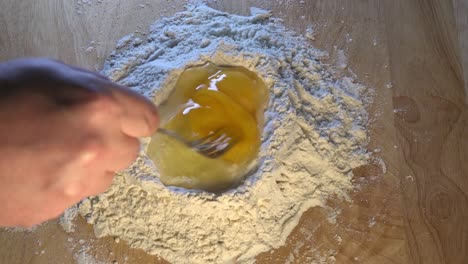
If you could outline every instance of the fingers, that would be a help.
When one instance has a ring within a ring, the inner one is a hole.
[[[110,186],[115,175],[115,172],[107,171],[96,174],[91,174],[83,175],[81,182],[77,183],[81,191],[75,194],[76,195],[71,196],[64,192],[65,196],[72,200],[80,200],[90,196],[98,195],[106,191]]]
[[[95,195],[98,195],[106,191],[110,186],[112,182],[115,175],[115,172],[107,171],[102,173],[99,177],[99,181],[93,181],[94,184],[90,185],[88,185],[83,194],[83,197],[87,197]]]
[[[116,131],[110,128],[110,130],[103,134],[106,139],[97,140],[91,136],[87,142],[82,143],[82,148],[74,156],[73,160],[63,169],[59,179],[55,182],[54,187],[58,188],[63,196],[76,201],[91,195],[96,195],[107,190],[111,183],[115,172],[126,168],[133,163],[138,155],[140,147],[140,142],[135,138],[126,135],[120,131]]]
[[[23,91],[36,90],[32,97],[42,99],[33,105],[24,100],[25,109],[23,118],[14,119],[22,122],[15,123],[19,129],[14,131],[30,131],[31,138],[13,137],[12,144],[16,142],[28,145],[28,149],[17,153],[27,161],[18,163],[27,165],[15,170],[20,177],[12,178],[21,183],[21,188],[33,192],[25,191],[33,200],[18,196],[16,190],[11,193],[25,201],[24,215],[41,215],[35,221],[53,217],[82,198],[104,192],[112,182],[114,172],[125,168],[133,162],[138,154],[140,146],[138,137],[151,135],[157,128],[159,120],[155,106],[141,95],[114,84],[99,74],[54,62],[36,60],[30,65],[29,61],[17,62],[16,77],[5,80],[25,87]],[[37,200],[44,205],[45,209],[37,206],[26,207]],[[4,163],[10,166],[15,165],[16,156]],[[34,176],[32,181],[28,176]],[[10,186],[16,186],[14,181]]]
[[[105,167],[105,171],[117,171],[125,169],[133,163],[137,157],[139,153],[140,149],[140,143],[138,139],[128,136],[122,132],[118,131],[117,135],[108,140],[108,148],[101,158],[101,162]]]
[[[86,69],[82,68],[72,65],[66,65],[73,69],[80,72],[87,74],[90,74],[96,77],[105,81],[111,81],[107,77],[99,73],[100,72],[93,71]],[[62,64],[64,63],[60,62],[58,63],[62,63]]]
[[[104,79],[91,78],[89,73],[83,73],[81,82],[86,83],[92,90],[101,91],[107,95],[111,96],[121,108],[122,112],[120,116],[120,127],[122,132],[131,137],[143,137],[152,135],[158,127],[159,123],[159,116],[155,105],[145,97],[127,88],[123,87]]]
[[[149,136],[155,132],[159,124],[159,117],[155,105],[143,96],[126,88],[113,83],[106,77],[96,72],[91,71],[73,66],[67,65],[57,61],[43,60],[42,64],[58,64],[64,67],[49,67],[57,69],[57,79],[62,79],[63,82],[69,82],[69,84],[88,89],[102,95],[107,95],[112,96],[122,109],[121,120],[121,130],[127,135],[133,137],[140,137]]]
[[[147,99],[140,95],[126,88],[118,86],[113,86],[112,93],[114,97],[120,104],[124,110],[121,116],[121,130],[126,134],[133,137],[139,137],[150,136],[155,132],[159,124],[159,117],[155,105]]]
[[[61,197],[63,201],[71,205],[87,197],[100,194],[106,191],[110,186],[114,177],[115,173],[108,171],[99,172],[93,171],[88,171],[85,173],[81,173],[77,174],[76,173],[74,177],[70,177],[70,175],[63,175],[67,180],[61,180],[62,184],[56,188],[51,189],[51,192]]]
[[[64,194],[69,197],[86,196],[98,194],[106,190],[111,182],[115,171],[125,169],[135,161],[140,149],[140,141],[136,138],[152,135],[159,125],[159,117],[155,105],[149,100],[135,92],[111,82],[105,77],[97,73],[75,67],[69,66],[75,77],[68,76],[69,72],[62,72],[61,76],[67,76],[74,80],[76,86],[86,88],[97,93],[97,95],[82,108],[78,105],[76,109],[84,117],[85,123],[89,124],[93,135],[99,137],[99,147],[84,144],[84,149],[72,166],[81,167],[74,170],[80,174],[74,178],[72,176],[64,189]],[[67,174],[72,174],[69,169]]]

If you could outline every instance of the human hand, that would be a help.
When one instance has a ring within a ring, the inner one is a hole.
[[[111,182],[115,171],[123,169],[130,165],[137,156],[140,145],[137,137],[150,136],[157,128],[159,121],[155,106],[143,97],[111,82],[106,78],[96,73],[64,64],[60,62],[46,59],[21,59],[0,64],[0,226],[30,226],[58,216],[67,208],[84,198],[105,191]]]

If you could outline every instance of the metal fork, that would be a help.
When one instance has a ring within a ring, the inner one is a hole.
[[[208,158],[215,159],[223,155],[235,145],[236,141],[235,139],[227,135],[224,129],[220,129],[210,132],[207,136],[191,141],[187,140],[181,136],[176,132],[162,128],[159,128],[158,131],[159,132],[175,139],[189,147],[193,149],[202,155]]]

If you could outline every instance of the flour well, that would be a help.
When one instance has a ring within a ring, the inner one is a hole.
[[[223,263],[235,261],[242,263],[249,263],[260,253],[283,245],[304,211],[313,206],[324,206],[328,197],[335,196],[347,199],[347,193],[351,188],[352,168],[365,164],[369,158],[365,147],[367,140],[367,114],[361,98],[364,88],[349,78],[336,79],[331,71],[321,60],[327,54],[312,47],[308,39],[285,29],[279,20],[272,18],[270,13],[255,8],[250,16],[238,16],[216,11],[203,5],[189,6],[186,11],[157,22],[153,25],[147,39],[128,36],[120,41],[115,52],[108,58],[103,71],[110,79],[127,86],[160,103],[168,96],[179,74],[186,67],[211,61],[217,64],[239,65],[257,73],[266,82],[270,92],[270,103],[265,114],[266,120],[257,170],[238,188],[219,195],[198,191],[188,191],[164,186],[158,179],[158,171],[144,153],[148,140],[143,140],[143,150],[137,160],[130,168],[116,176],[111,187],[105,194],[82,201],[79,211],[93,225],[97,237],[113,236],[127,241],[131,247],[140,248],[151,254],[158,255],[173,263]]]

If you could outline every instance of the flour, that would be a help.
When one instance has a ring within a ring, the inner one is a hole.
[[[198,191],[189,191],[162,185],[158,179],[158,171],[144,153],[149,139],[142,139],[143,149],[134,165],[116,176],[110,189],[104,194],[84,200],[80,205],[80,214],[93,224],[96,237],[113,236],[126,241],[131,247],[140,248],[151,254],[158,255],[173,263],[224,263],[228,262],[249,263],[260,253],[283,245],[304,211],[313,206],[325,207],[326,199],[331,196],[348,199],[348,191],[352,189],[352,168],[368,163],[369,155],[365,148],[367,141],[366,123],[368,118],[362,101],[363,87],[350,78],[336,79],[331,69],[321,61],[327,54],[312,47],[308,39],[285,29],[283,25],[268,12],[254,8],[252,16],[238,16],[217,11],[202,5],[194,5],[172,17],[155,22],[146,40],[131,36],[123,38],[105,64],[103,72],[111,79],[135,90],[159,104],[169,95],[178,76],[185,67],[209,61],[219,64],[244,66],[262,77],[270,89],[270,103],[265,114],[266,120],[257,170],[238,188],[219,195]]]
[[[69,233],[75,232],[75,225],[74,220],[78,214],[78,208],[76,205],[67,209],[61,217],[60,216],[59,223],[66,232]]]
[[[87,242],[83,240],[79,240],[77,245],[75,242],[71,250],[75,250],[75,248],[77,248],[75,254],[74,252],[73,257],[76,262],[76,264],[109,264],[109,262],[107,261],[100,261],[95,258],[92,253],[90,253],[92,247],[89,245],[85,243]]]
[[[44,224],[39,224],[29,227],[8,227],[2,228],[5,230],[11,232],[27,232],[32,233],[34,232]]]

